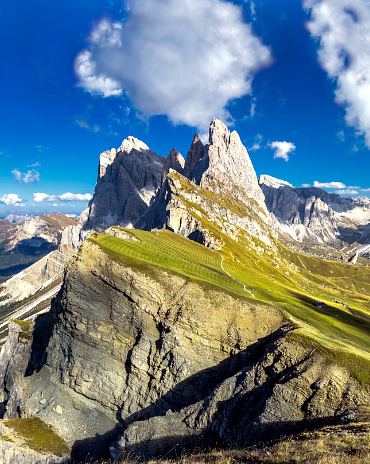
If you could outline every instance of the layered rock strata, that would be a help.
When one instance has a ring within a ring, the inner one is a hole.
[[[89,239],[68,263],[64,285],[51,314],[43,315],[50,325],[51,340],[40,338],[38,355],[34,343],[25,345],[24,360],[29,359],[26,377],[14,379],[11,357],[21,349],[11,343],[18,331],[13,331],[2,353],[4,368],[2,383],[9,393],[4,397],[5,419],[38,417],[47,424],[51,424],[70,447],[75,458],[83,458],[88,454],[98,457],[107,452],[110,444],[121,435],[111,450],[117,456],[123,452],[134,451],[146,457],[160,455],[178,443],[177,449],[196,444],[219,443],[235,446],[253,442],[258,434],[281,434],[281,427],[311,419],[335,416],[348,407],[367,402],[369,392],[359,386],[344,369],[326,365],[324,357],[285,339],[291,327],[285,327],[284,317],[277,307],[247,300],[161,269],[133,262],[128,258],[114,259]],[[36,318],[34,330],[45,334]],[[35,360],[44,360],[42,368]],[[24,371],[25,360],[18,372]]]
[[[131,136],[124,140],[118,150],[114,149],[103,152],[100,156],[98,177],[93,198],[90,202],[88,207],[81,216],[80,224],[83,228],[103,230],[112,225],[130,226],[146,211],[155,192],[161,183],[161,174],[165,159],[153,152],[142,142]]]
[[[267,208],[272,214],[278,229],[283,233],[298,241],[309,243],[334,243],[339,240],[348,244],[356,243],[367,245],[370,241],[367,232],[370,220],[370,200],[365,198],[354,199],[341,197],[337,194],[331,194],[321,189],[313,187],[305,188],[295,188],[286,182],[264,175],[259,178],[259,183],[265,196]]]

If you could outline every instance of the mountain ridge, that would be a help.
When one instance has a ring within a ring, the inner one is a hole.
[[[212,120],[208,145],[193,137],[188,165],[174,149],[167,164],[158,161],[155,177],[159,187],[143,210],[133,208],[141,185],[148,186],[148,176],[132,176],[143,157],[155,156],[140,142],[128,137],[120,154],[110,151],[101,156],[96,192],[80,227],[65,233],[72,241],[94,224],[101,230],[116,213],[117,223],[102,233],[92,231],[74,256],[67,263],[62,287],[50,310],[31,323],[12,321],[9,337],[1,352],[0,388],[4,419],[36,417],[54,428],[69,448],[73,460],[106,457],[109,450],[114,458],[129,452],[146,459],[199,446],[216,445],[242,447],[262,439],[270,439],[292,430],[303,430],[319,421],[336,423],[345,409],[367,404],[370,395],[369,304],[370,282],[368,266],[336,262],[297,253],[280,242],[275,234],[273,219],[262,201],[263,194],[246,150],[221,121]],[[121,209],[102,209],[104,195],[108,190],[108,199],[118,196],[112,180],[121,186],[131,172]],[[137,214],[135,222],[142,229],[122,228],[122,221]],[[139,158],[137,164],[129,162],[131,153]],[[240,165],[248,170],[240,175]],[[174,170],[176,164],[183,173]]]

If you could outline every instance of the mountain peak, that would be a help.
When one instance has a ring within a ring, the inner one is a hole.
[[[174,169],[175,170],[179,173],[184,174],[185,161],[182,155],[174,148],[173,147],[163,166],[162,171],[162,183],[170,170],[170,169]]]
[[[267,175],[261,175],[259,178],[259,182],[260,186],[262,184],[272,188],[289,187],[294,188],[293,185],[286,181]]]
[[[205,153],[208,159],[208,165],[201,178],[200,185],[205,188],[211,189],[215,189],[215,183],[220,184],[229,191],[237,198],[242,200],[246,197],[253,197],[265,212],[264,196],[258,184],[257,177],[247,151],[242,143],[238,134],[236,131],[230,132],[225,124],[214,117],[211,122],[209,130],[209,141],[205,147]]]
[[[150,151],[149,147],[143,142],[140,140],[132,136],[128,136],[122,143],[118,150],[118,152],[131,152],[132,148],[138,151]]]

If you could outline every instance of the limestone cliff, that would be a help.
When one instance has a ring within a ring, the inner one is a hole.
[[[271,224],[270,217],[266,208],[262,191],[258,184],[257,178],[246,149],[242,144],[238,135],[235,131],[231,133],[221,121],[214,119],[210,125],[208,143],[204,147],[196,133],[184,165],[176,160],[177,151],[171,152],[162,174],[163,182],[147,212],[136,222],[135,227],[147,230],[165,228],[203,244],[216,248],[222,246],[222,241],[211,232],[209,224],[213,223],[226,234],[235,239],[237,238],[239,229],[271,246]]]
[[[98,177],[93,197],[88,207],[81,215],[80,223],[83,228],[103,230],[112,225],[120,225],[127,226],[132,224],[146,211],[155,192],[161,182],[162,169],[165,159],[153,152],[142,142],[131,136],[124,140],[119,148],[106,151],[100,155]]]
[[[265,196],[267,208],[272,214],[281,233],[286,234],[296,240],[308,243],[333,243],[340,241],[350,245],[354,243],[365,244],[370,243],[366,233],[370,218],[370,201],[365,198],[354,199],[341,197],[337,194],[331,194],[321,189],[313,187],[303,188],[295,188],[286,182],[264,175],[258,180]]]
[[[106,454],[111,443],[118,437],[117,444],[111,447],[113,455],[125,451],[134,451],[145,456],[160,455],[178,443],[178,450],[191,444],[222,443],[235,446],[255,441],[256,433],[279,434],[286,425],[336,415],[345,409],[366,402],[369,392],[361,388],[345,369],[327,365],[324,357],[285,338],[295,326],[287,325],[285,317],[277,306],[246,298],[224,291],[216,285],[209,285],[126,256],[115,257],[89,239],[68,263],[64,285],[51,314],[43,316],[53,328],[50,340],[41,338],[37,346],[47,346],[43,355],[35,356],[35,344],[26,344],[31,354],[22,356],[28,369],[26,377],[14,379],[3,373],[2,382],[8,392],[4,399],[5,419],[37,417],[54,427],[57,433],[71,448],[74,458],[83,458],[88,453],[97,457]],[[20,352],[12,333],[1,355],[7,372],[11,372],[11,353]],[[27,360],[43,358],[43,367]],[[37,319],[33,330],[43,333]],[[126,241],[133,239],[123,233]]]
[[[64,267],[66,262],[76,251],[73,247],[65,245],[60,245],[57,250],[53,251],[35,263],[3,283],[0,287],[0,297],[5,297],[4,301],[0,302],[0,306],[22,300],[45,288],[52,283],[63,276]]]

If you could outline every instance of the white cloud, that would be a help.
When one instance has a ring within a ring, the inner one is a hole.
[[[319,41],[319,60],[322,66],[331,78],[335,80],[337,86],[335,97],[337,103],[345,105],[346,109],[346,123],[365,135],[366,144],[370,149],[370,12],[370,5],[368,0],[304,0],[304,6],[311,14],[311,20],[307,26],[312,36]]]
[[[289,159],[289,154],[295,152],[293,151],[297,148],[296,147],[293,143],[284,141],[280,142],[281,141],[275,141],[268,144],[268,146],[274,150],[275,150],[274,156],[275,160],[277,158],[281,158],[288,162]]]
[[[92,195],[88,193],[84,194],[75,194],[68,192],[61,195],[47,195],[49,194],[38,192],[40,193],[34,193],[33,196],[34,201],[38,203],[46,201],[49,202],[54,202],[59,200],[62,201],[87,201],[91,200],[92,196]]]
[[[16,168],[12,171],[11,171],[14,177],[17,181],[21,181],[22,177],[22,173]]]
[[[314,182],[313,186],[319,188],[338,189],[345,189],[346,187],[346,185],[341,182],[331,181],[333,182],[327,182],[321,183],[323,182],[314,181]]]
[[[231,116],[225,108],[230,101],[251,94],[253,75],[272,61],[270,52],[253,33],[250,26],[243,22],[241,7],[222,0],[163,0],[154,2],[150,0],[137,0],[131,10],[129,18],[125,24],[113,23],[106,19],[102,20],[90,35],[90,49],[82,51],[76,58],[75,69],[80,85],[88,91],[105,97],[122,95],[130,98],[134,107],[146,117],[165,114],[175,124],[187,124],[205,132],[213,116],[230,122]]]
[[[14,177],[17,181],[21,181],[24,183],[29,183],[38,182],[40,178],[40,173],[34,169],[29,170],[25,173],[23,173],[16,168],[12,171],[12,173]]]
[[[61,201],[88,201],[92,199],[92,195],[88,193],[84,194],[75,194],[68,192],[63,194],[58,197]]]
[[[249,148],[249,151],[256,151],[260,149],[261,147],[260,143],[256,142],[255,142],[252,147]]]
[[[7,205],[15,205],[24,206],[19,204],[23,203],[21,202],[23,201],[21,197],[20,197],[16,194],[11,193],[9,194],[5,194],[0,198],[0,202]]]
[[[341,190],[338,190],[334,192],[338,194],[341,195],[347,195],[358,194],[358,191],[351,189],[345,189]]]
[[[311,185],[306,183],[304,183],[304,185],[303,183],[301,187],[303,188],[307,188],[311,187]]]

